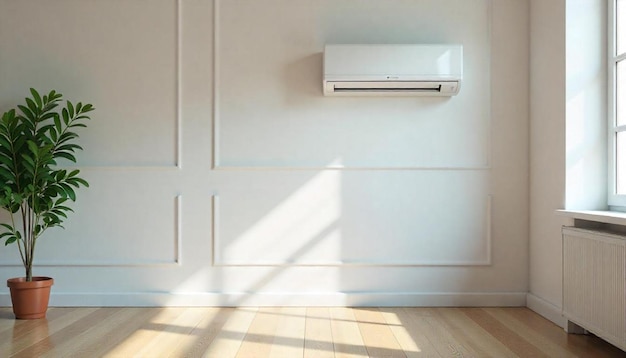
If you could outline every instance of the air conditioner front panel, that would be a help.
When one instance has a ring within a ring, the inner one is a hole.
[[[323,88],[324,95],[337,95],[356,96],[360,95],[399,96],[413,95],[424,96],[452,96],[458,94],[463,74],[463,47],[459,45],[325,45]]]

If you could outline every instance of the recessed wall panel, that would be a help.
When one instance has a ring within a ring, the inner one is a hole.
[[[471,171],[449,172],[425,171],[392,172],[388,171],[356,172],[325,170],[311,173],[294,172],[284,173],[279,177],[272,173],[255,171],[246,180],[250,184],[244,186],[236,176],[229,177],[219,194],[219,204],[216,208],[216,263],[223,265],[336,265],[352,264],[365,265],[483,265],[490,263],[490,226],[491,210],[487,171]]]
[[[490,2],[486,0],[474,1],[453,0],[401,1],[338,1],[274,0],[261,2],[252,0],[224,1],[217,0],[215,53],[216,67],[216,165],[224,167],[327,167],[331,165],[347,167],[390,167],[481,168],[489,165],[490,134],[490,30]],[[460,44],[464,46],[464,78],[460,95],[450,98],[414,97],[324,97],[321,90],[323,49],[326,43],[386,44],[401,43],[432,44]]]
[[[92,1],[68,0],[51,1],[34,0],[30,1],[0,1],[0,79],[0,110],[5,110],[29,94],[28,87],[34,87],[41,91],[57,90],[65,95],[66,99],[91,103],[97,108],[88,129],[80,133],[86,150],[78,155],[80,162],[89,166],[172,166],[177,164],[178,98],[178,20],[177,2],[173,0]]]
[[[171,264],[176,264],[179,259],[180,198],[172,187],[172,172],[126,172],[114,170],[83,171],[83,177],[91,183],[89,188],[82,188],[77,191],[77,201],[68,205],[75,210],[64,223],[65,229],[53,228],[46,231],[37,242],[35,265],[70,266],[133,266]],[[6,248],[12,255],[0,255],[0,265],[19,264],[17,247],[13,245]]]

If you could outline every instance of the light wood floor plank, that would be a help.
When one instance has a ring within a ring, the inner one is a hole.
[[[211,307],[206,309],[202,319],[190,333],[188,339],[179,341],[171,353],[170,357],[201,357],[206,351],[217,335],[221,332],[224,325],[230,316],[234,312],[234,308]]]
[[[434,318],[432,309],[428,308],[406,308],[401,308],[408,320],[412,320],[413,324],[417,331],[424,335],[438,354],[443,357],[460,357],[467,356],[472,357],[479,355],[475,352],[470,352],[468,347],[463,346],[443,325]]]
[[[137,353],[144,357],[172,356],[172,352],[176,347],[178,343],[183,343],[192,339],[189,335],[199,323],[206,312],[203,308],[192,307],[184,310],[181,315],[174,320],[165,324],[162,328],[158,328],[159,334]]]
[[[90,335],[75,352],[66,352],[68,357],[78,358],[87,357],[100,357],[110,355],[110,352],[120,345],[129,337],[142,326],[158,315],[160,308],[127,308],[119,312],[121,316],[115,315],[114,320],[100,322],[96,327],[102,326],[102,335]],[[118,325],[117,318],[118,316],[120,320]]]
[[[256,357],[269,357],[278,323],[278,317],[277,313],[280,312],[280,308],[270,307],[259,308],[255,317],[251,323],[239,349],[236,356],[237,358]]]
[[[420,326],[414,323],[412,318],[402,308],[394,307],[379,308],[382,315],[407,357],[434,358],[442,357],[430,342],[422,330]]]
[[[333,307],[329,309],[331,320],[331,327],[334,349],[336,358],[345,358],[368,357],[368,353],[363,341],[359,327],[352,308]]]
[[[241,345],[251,323],[256,315],[258,309],[250,307],[236,308],[229,317],[227,321],[223,326],[221,330],[203,354],[202,356],[205,357],[224,358],[235,357]]]
[[[11,357],[22,357],[26,358],[35,357],[40,357],[58,345],[68,340],[73,339],[82,332],[93,326],[95,322],[99,322],[109,315],[111,309],[98,308],[85,311],[89,314],[81,316],[80,314],[63,316],[66,320],[57,320],[50,322],[47,328],[49,332],[53,323],[56,323],[53,329],[54,333],[49,334],[45,339],[41,340],[16,354]],[[78,310],[79,313],[83,310]]]
[[[41,357],[81,357],[94,356],[90,348],[94,347],[88,343],[100,339],[113,329],[125,325],[129,316],[133,316],[133,310],[137,309],[118,309],[114,311],[111,309],[107,309],[108,315],[96,325],[92,325],[72,339],[63,341]]]
[[[516,354],[521,357],[525,357],[529,356],[534,357],[548,357],[550,356],[521,337],[515,332],[511,330],[488,314],[481,308],[463,308],[463,312],[489,333],[505,345]]]
[[[376,308],[354,308],[354,315],[357,320],[362,337],[368,353],[370,356],[381,357],[407,357],[392,332],[387,325],[382,313]]]
[[[306,322],[306,307],[281,307],[279,314],[279,320],[269,357],[274,358],[299,357],[303,357],[304,353],[305,330]]]
[[[48,337],[52,329],[59,326],[59,322],[62,323],[69,320],[75,321],[76,317],[69,316],[66,320],[59,320],[59,318],[71,313],[75,310],[71,308],[67,308],[49,309],[47,315],[46,324],[42,324],[40,320],[15,320],[11,307],[9,308],[10,314],[6,316],[6,321],[11,323],[8,327],[0,333],[0,336],[5,337],[11,336],[11,340],[3,341],[0,342],[0,357],[16,353],[22,349],[39,341]],[[51,322],[55,322],[53,326],[49,327]]]
[[[470,347],[481,356],[509,358],[517,357],[517,355],[510,350],[467,316],[460,310],[456,308],[437,308],[433,310],[436,319],[440,320],[445,327],[450,331],[453,336],[457,338],[461,343]]]
[[[332,339],[332,337],[329,310],[325,307],[311,307],[306,309],[307,315],[305,333],[304,357],[311,358],[334,357],[334,349]]]
[[[497,308],[485,308],[484,311],[506,327],[534,346],[540,348],[541,351],[551,357],[575,357],[575,354],[553,342],[540,334],[530,329],[525,325],[523,323],[504,313],[503,309]]]
[[[11,335],[11,340],[0,341],[0,357],[5,357],[17,354],[23,350],[27,349],[41,341],[48,340],[51,335],[88,315],[96,310],[95,308],[87,309],[60,308],[48,311],[47,319],[43,320],[15,320],[15,329]],[[2,337],[9,337],[10,332],[4,332]]]
[[[2,335],[5,330],[12,330],[15,325],[18,321],[14,319],[14,315],[12,311],[12,308],[8,307],[1,307],[0,310],[0,335],[1,333]],[[49,309],[49,314],[52,310],[53,309]]]
[[[478,357],[484,354],[482,351],[482,347],[473,344],[463,335],[458,335],[454,326],[448,325],[443,321],[437,317],[437,308],[425,308],[431,314],[426,319],[432,330],[431,341],[438,340],[438,345],[443,349],[448,349],[450,356],[457,357]],[[479,348],[477,351],[474,347]]]
[[[123,341],[107,353],[106,357],[127,357],[136,355],[154,339],[158,336],[160,331],[167,323],[175,320],[184,312],[184,308],[176,307],[168,307],[164,308],[160,308],[154,317],[145,322]]]

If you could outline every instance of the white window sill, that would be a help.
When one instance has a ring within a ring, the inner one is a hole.
[[[563,216],[569,217],[573,219],[578,219],[597,222],[618,225],[622,225],[626,226],[626,212],[606,211],[578,210],[556,210],[557,214]]]

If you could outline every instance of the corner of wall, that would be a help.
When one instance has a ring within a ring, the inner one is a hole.
[[[567,321],[562,315],[560,308],[545,300],[531,293],[528,293],[526,299],[527,301],[526,306],[530,309],[535,312],[559,326],[565,329]]]

